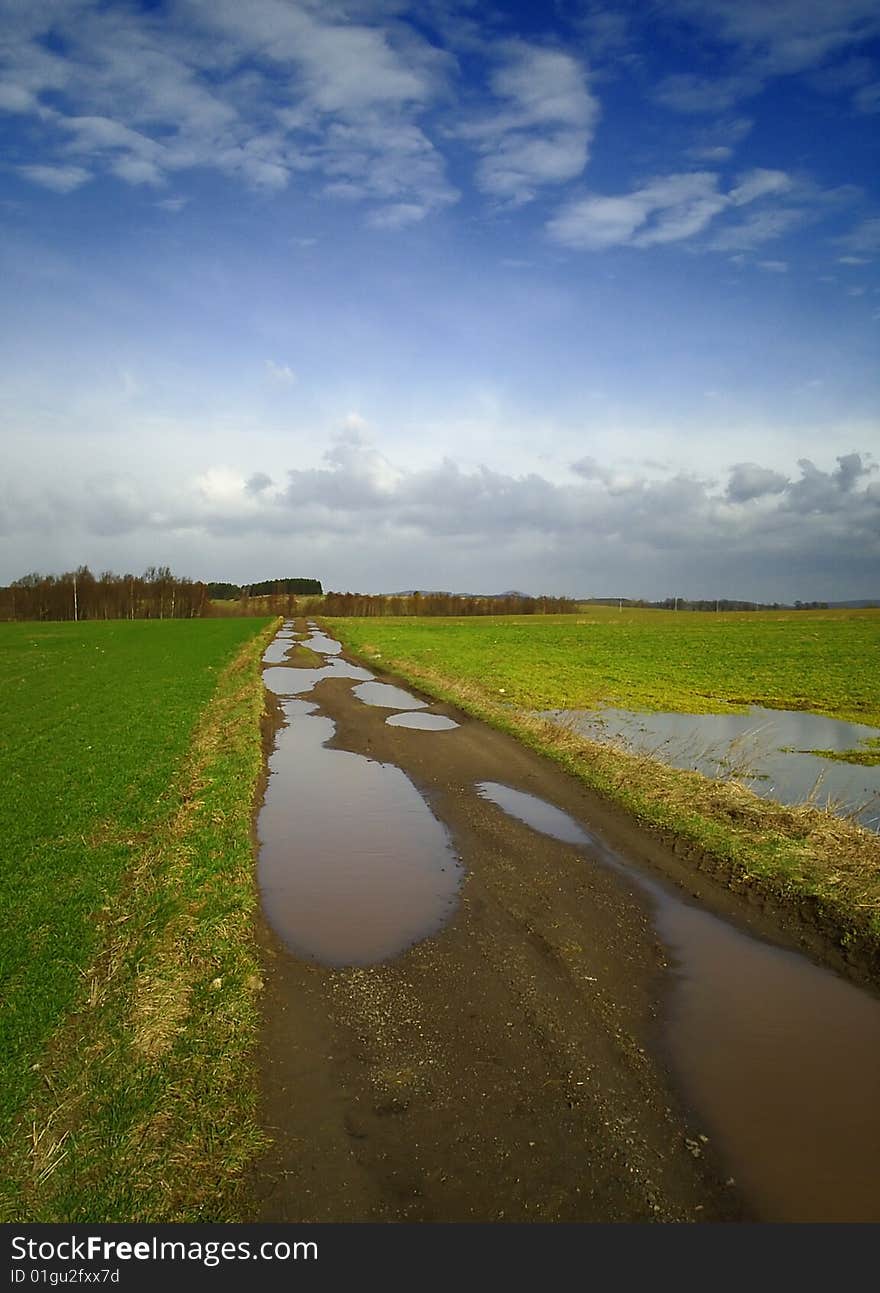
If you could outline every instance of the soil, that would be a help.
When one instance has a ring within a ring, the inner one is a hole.
[[[649,831],[562,769],[502,732],[426,696],[431,713],[446,715],[460,726],[450,731],[424,731],[385,724],[390,711],[362,703],[353,695],[351,679],[326,677],[308,696],[336,726],[328,746],[396,765],[404,771],[448,830],[465,870],[458,909],[444,928],[391,961],[364,968],[335,969],[295,958],[263,923],[259,932],[265,965],[264,1028],[260,1055],[264,1125],[272,1140],[252,1179],[255,1218],[266,1221],[744,1221],[764,1219],[757,1203],[732,1179],[710,1133],[688,1107],[664,1049],[671,976],[644,891],[607,867],[585,864],[585,850],[538,834],[478,794],[476,783],[493,781],[541,798],[570,815],[631,865],[671,882],[688,898],[768,942],[801,951],[857,980],[872,980],[874,967],[823,936],[813,913],[731,885],[722,868]],[[282,711],[271,695],[264,742],[270,751]],[[399,685],[399,679],[374,669],[377,681]]]
[[[263,1121],[272,1141],[252,1180],[256,1217],[268,1221],[598,1221],[743,1220],[753,1215],[675,1090],[659,1043],[665,961],[644,898],[613,873],[584,865],[581,850],[538,835],[476,794],[475,783],[491,779],[549,800],[634,859],[675,873],[676,857],[569,776],[516,741],[443,704],[430,705],[461,725],[451,732],[427,732],[385,725],[388,711],[358,702],[349,679],[325,679],[309,695],[337,725],[330,745],[402,767],[449,830],[466,871],[457,912],[442,931],[389,962],[365,968],[333,969],[290,956],[264,924],[260,932],[266,979],[262,1049]]]

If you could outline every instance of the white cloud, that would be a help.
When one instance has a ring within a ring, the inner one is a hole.
[[[571,180],[583,173],[600,107],[589,89],[584,68],[568,53],[520,42],[509,42],[499,51],[502,61],[491,77],[491,89],[499,104],[495,111],[461,126],[457,134],[468,140],[481,155],[476,174],[477,186],[494,197],[516,205],[532,200],[542,186]]]
[[[880,33],[880,15],[873,0],[774,0],[772,4],[764,0],[671,0],[670,9],[720,40],[734,46],[750,68],[766,76],[790,74],[817,67],[829,58]]]
[[[554,241],[584,250],[598,250],[617,245],[645,247],[684,240],[700,233],[726,208],[742,206],[786,190],[791,182],[779,171],[753,170],[740,177],[738,184],[725,195],[719,188],[719,176],[713,172],[702,171],[679,173],[655,178],[629,194],[611,197],[591,196],[569,202],[546,224],[547,232]]]
[[[730,468],[730,475],[726,491],[727,499],[735,503],[746,503],[762,497],[781,494],[789,485],[789,479],[780,473],[760,466],[754,463],[739,463]]]
[[[65,194],[74,191],[92,178],[92,173],[81,166],[53,164],[34,164],[19,167],[20,172],[32,182],[59,193]]]
[[[709,242],[709,250],[741,252],[751,250],[765,242],[773,240],[803,222],[805,214],[800,208],[767,208],[750,213],[745,218],[716,231]]]
[[[670,0],[666,7],[672,16],[690,22],[703,38],[728,46],[731,71],[715,75],[684,73],[663,78],[655,90],[655,99],[664,106],[683,113],[708,114],[726,111],[742,100],[760,93],[768,82],[777,77],[806,74],[812,84],[828,93],[847,91],[864,79],[863,59],[851,58],[837,69],[823,66],[831,59],[842,56],[880,34],[880,18],[875,0],[745,0]],[[863,86],[854,94],[854,105],[859,112],[877,111],[877,87]]]
[[[769,259],[771,260],[761,260],[757,262],[759,267],[767,271],[777,273],[787,273],[789,266],[786,261]]]
[[[880,254],[880,218],[870,218],[863,221],[847,234],[838,239],[839,244],[856,254],[864,254],[868,256]]]
[[[792,181],[788,174],[782,171],[762,168],[757,168],[739,177],[738,185],[730,190],[728,197],[732,205],[739,206],[747,204],[760,197],[787,192],[792,188]]]
[[[787,587],[789,596],[802,595],[793,582],[799,572],[808,576],[813,597],[820,577],[853,596],[868,595],[880,555],[880,488],[872,479],[876,465],[859,452],[840,455],[831,470],[802,458],[791,475],[751,462],[736,463],[716,482],[682,471],[652,476],[621,472],[612,462],[586,457],[575,463],[575,483],[554,483],[535,473],[515,475],[482,467],[466,471],[449,458],[418,469],[401,469],[357,434],[338,436],[318,468],[294,468],[281,483],[263,471],[212,465],[178,488],[159,490],[140,477],[96,479],[87,490],[67,491],[63,523],[99,535],[185,534],[189,552],[202,535],[211,536],[213,553],[226,540],[264,554],[266,540],[295,536],[298,552],[346,554],[335,563],[350,588],[358,576],[381,588],[418,555],[423,580],[447,585],[443,573],[458,561],[465,580],[475,577],[473,553],[480,551],[479,579],[490,570],[507,571],[507,584],[526,561],[540,592],[551,581],[559,591],[580,592],[583,578],[606,580],[612,569],[624,588],[636,592],[652,579],[684,573],[693,592],[709,586],[725,571],[724,591],[736,595],[730,580]],[[7,494],[9,525],[43,525],[48,507]]]
[[[333,185],[354,184],[362,197],[396,207],[421,207],[425,214],[458,198],[445,177],[445,162],[416,119],[442,93],[454,62],[380,4],[366,7],[363,20],[330,6],[292,5],[283,0],[252,0],[246,7],[230,0],[181,0],[162,22],[129,6],[103,6],[92,0],[74,4],[39,4],[12,24],[0,63],[0,107],[32,115],[41,122],[41,153],[29,168],[30,179],[68,192],[78,172],[70,158],[135,185],[158,185],[174,174],[195,168],[213,169],[260,190],[281,191],[294,180],[317,173]],[[49,53],[44,43],[51,36],[64,45],[64,56]],[[45,96],[63,90],[64,112]]]

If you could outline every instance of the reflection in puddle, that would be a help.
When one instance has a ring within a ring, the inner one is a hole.
[[[652,896],[658,935],[679,960],[667,1038],[682,1085],[732,1165],[736,1179],[745,1186],[768,1221],[879,1221],[880,1213],[880,1002],[799,955],[761,943],[717,918],[678,899],[664,885],[631,867],[571,818],[543,800],[488,781],[477,786],[479,793],[535,830],[580,847]]]
[[[476,787],[481,797],[489,800],[533,829],[565,843],[588,846],[593,846],[595,840],[572,817],[540,798],[495,782],[482,782]]]
[[[427,703],[418,699],[402,688],[373,681],[364,683],[353,689],[355,695],[362,701],[371,706],[396,709],[419,709],[427,707]]]
[[[313,650],[321,654],[328,654],[333,655],[338,654],[343,650],[340,642],[331,638],[320,630],[316,625],[309,623],[310,634],[302,641]]]
[[[321,679],[339,677],[360,680],[369,680],[374,677],[368,670],[339,659],[330,659],[325,666],[310,668],[285,666],[264,668],[262,677],[265,686],[277,696],[294,696],[307,694]]]
[[[857,810],[858,820],[876,831],[880,824],[880,768],[851,764],[803,752],[815,749],[841,751],[859,747],[864,740],[880,735],[876,728],[805,713],[753,707],[747,714],[693,714],[639,712],[608,708],[600,711],[554,710],[542,716],[598,741],[619,737],[632,749],[652,753],[672,766],[693,769],[712,777],[737,777],[759,795],[788,804],[801,803],[815,792],[815,802],[823,806],[830,800],[844,811]]]
[[[267,646],[262,657],[263,664],[279,664],[285,660],[288,651],[292,645],[292,641],[289,637],[285,638],[280,632]]]
[[[283,704],[288,725],[278,733],[276,751],[270,756],[268,788],[259,817],[259,881],[268,920],[285,944],[296,954],[331,965],[365,965],[388,959],[441,928],[455,909],[462,871],[446,831],[406,775],[394,765],[379,763],[349,752],[324,748],[334,731],[333,721],[316,713],[316,704],[294,699]]]
[[[458,723],[446,716],[421,713],[410,713],[406,712],[392,715],[385,719],[386,725],[434,731],[449,730],[460,727]]]

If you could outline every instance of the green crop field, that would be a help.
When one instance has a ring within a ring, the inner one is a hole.
[[[603,704],[636,709],[687,712],[714,712],[755,705],[812,712],[880,726],[880,610],[731,613],[694,613],[591,607],[579,615],[556,616],[480,617],[450,619],[341,619],[330,621],[343,642],[367,657],[440,673],[529,709],[590,708]]]
[[[144,986],[169,975],[167,949],[159,955],[157,941],[190,904],[185,920],[190,928],[218,915],[202,897],[194,899],[198,866],[214,866],[222,920],[242,901],[216,840],[226,818],[238,813],[228,856],[244,851],[250,878],[249,814],[259,763],[259,653],[267,620],[221,619],[2,625],[0,631],[0,830],[2,834],[0,973],[0,1136],[5,1138],[8,1196],[2,1211],[18,1220],[82,1217],[90,1205],[99,1219],[133,1219],[138,1210],[131,1182],[120,1179],[108,1193],[95,1181],[103,1151],[124,1162],[126,1137],[142,1133],[163,1086],[149,1061],[161,1019],[126,1040],[126,1024],[157,1007],[145,1005]],[[193,773],[191,746],[207,711],[225,698],[226,739],[207,744]],[[22,1158],[22,1132],[39,1116],[65,1130],[30,1146],[30,1159]],[[74,1052],[105,1067],[100,1097],[71,1067]],[[106,985],[124,979],[128,998],[102,1017]],[[88,1163],[92,1204],[77,1198],[73,1176]],[[162,1008],[179,1033],[187,1012],[168,1002]],[[104,1129],[83,1121],[81,1105],[88,1102]],[[179,875],[164,874],[177,841]],[[244,736],[240,751],[233,738],[237,724]]]

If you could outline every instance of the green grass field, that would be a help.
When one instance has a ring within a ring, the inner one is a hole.
[[[602,704],[635,709],[687,712],[710,712],[755,705],[812,712],[880,726],[880,612],[868,610],[813,612],[695,613],[594,607],[573,616],[482,617],[450,619],[343,619],[330,621],[348,646],[374,659],[376,653],[418,669],[433,669],[530,709],[589,708]]]
[[[729,613],[683,613],[593,607],[575,616],[349,619],[326,620],[332,632],[366,663],[382,668],[512,734],[558,763],[731,886],[757,890],[809,917],[850,956],[859,955],[880,983],[880,837],[831,812],[809,805],[789,807],[760,798],[734,781],[718,782],[694,772],[668,768],[656,759],[586,739],[539,716],[542,709],[595,707],[603,703],[635,709],[711,712],[751,705],[803,710],[880,726],[880,611]]]
[[[193,1003],[210,989],[204,982],[170,989],[184,954],[204,975],[241,941],[241,921],[254,902],[249,827],[253,790],[260,768],[259,716],[262,708],[259,657],[267,620],[230,619],[3,625],[0,629],[0,823],[3,863],[0,872],[0,992],[0,1135],[5,1143],[4,1217],[55,1220],[92,1215],[103,1220],[174,1214],[155,1194],[174,1197],[180,1183],[139,1182],[127,1167],[134,1138],[145,1161],[149,1158],[149,1128],[160,1113],[168,1120],[168,1073],[156,1069],[156,1054],[173,1048],[178,1032],[192,1041]],[[193,930],[201,948],[183,950]],[[210,1105],[210,1081],[202,1093]]]

